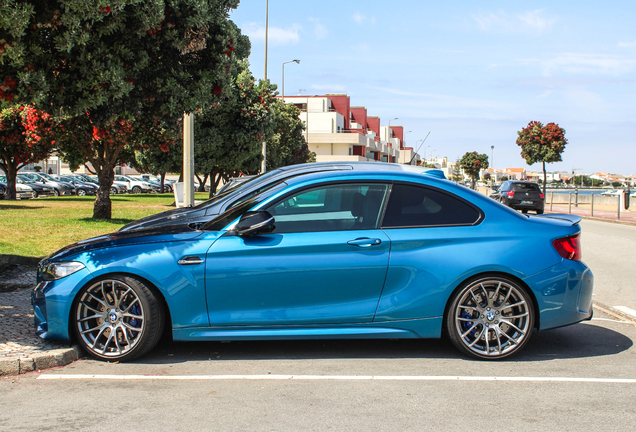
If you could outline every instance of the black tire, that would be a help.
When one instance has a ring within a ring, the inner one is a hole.
[[[37,192],[35,191],[34,190],[32,194],[33,198],[37,198],[39,196]]]
[[[146,353],[156,346],[163,333],[165,315],[161,303],[150,288],[137,279],[122,275],[110,275],[93,281],[79,291],[71,317],[76,337],[81,346],[88,354],[97,359],[111,361],[129,361]]]
[[[78,196],[86,196],[87,194],[87,192],[83,189],[77,189],[77,192],[76,192]]]
[[[141,187],[137,186],[136,186],[132,188],[132,193],[137,194],[141,193],[142,191]]]
[[[54,196],[60,196],[60,191],[58,189],[54,189]]]
[[[111,187],[110,192],[110,194],[115,195],[118,193],[117,188],[113,187]]]
[[[538,215],[544,214],[544,210],[537,210],[536,213]]]
[[[445,328],[452,343],[463,353],[474,358],[488,360],[499,360],[519,352],[529,340],[534,326],[534,309],[531,297],[524,287],[510,279],[498,275],[490,277],[481,277],[470,280],[457,289],[451,298],[450,305],[445,317]]]

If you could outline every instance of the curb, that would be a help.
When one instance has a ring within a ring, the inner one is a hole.
[[[636,318],[635,318],[609,306],[594,300],[593,302],[593,306],[602,312],[615,318],[619,320],[628,322],[632,323],[636,325]]]
[[[10,358],[0,359],[0,376],[18,375],[27,372],[61,366],[65,366],[79,359],[82,355],[82,350],[77,346],[73,346],[69,348],[52,350],[40,353],[34,354],[28,357]]]

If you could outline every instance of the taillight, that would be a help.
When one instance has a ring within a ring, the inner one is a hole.
[[[576,236],[558,239],[553,241],[554,246],[559,255],[568,260],[581,261],[582,254],[581,250],[580,239],[580,234],[574,235]]]
[[[511,190],[507,192],[507,196],[510,197],[514,197],[515,192],[512,190]]]
[[[544,194],[542,193],[540,193],[540,198],[543,199],[544,199]]]

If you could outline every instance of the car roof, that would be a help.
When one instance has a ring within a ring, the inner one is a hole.
[[[445,179],[444,172],[440,170],[411,165],[393,163],[379,162],[349,161],[335,161],[333,162],[319,162],[291,165],[278,168],[278,170],[289,172],[290,171],[301,171],[312,172],[317,169],[321,170],[325,170],[331,167],[335,170],[341,170],[345,169],[356,170],[379,171],[397,171],[419,173],[425,172],[429,175]]]

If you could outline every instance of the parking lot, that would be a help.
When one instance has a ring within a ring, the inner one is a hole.
[[[597,307],[593,320],[568,327],[535,333],[524,351],[509,360],[488,362],[465,359],[446,340],[290,341],[179,343],[163,343],[148,355],[129,364],[109,363],[83,359],[65,366],[0,379],[0,430],[88,430],[132,429],[169,431],[198,429],[226,431],[231,430],[449,430],[485,428],[528,430],[629,430],[636,420],[636,317],[629,313],[636,309],[636,292],[632,276],[633,252],[636,241],[636,227],[583,220],[583,259],[595,272],[595,301],[623,314],[607,314]]]

